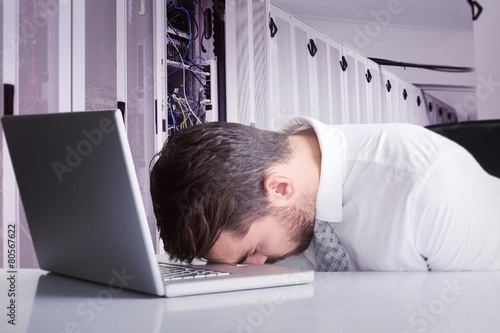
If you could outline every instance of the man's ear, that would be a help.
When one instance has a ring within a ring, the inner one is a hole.
[[[275,206],[283,206],[287,205],[294,195],[295,191],[294,182],[288,177],[281,173],[277,172],[272,172],[265,177],[263,184],[271,204]]]

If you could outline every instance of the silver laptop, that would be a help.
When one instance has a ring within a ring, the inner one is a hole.
[[[170,297],[308,283],[314,280],[314,272],[269,265],[227,265],[223,264],[173,265],[167,261],[158,263],[155,253],[121,114],[119,110],[109,110],[36,115],[6,116],[2,118],[4,131],[39,265],[41,269],[72,277],[106,284],[113,290],[128,289],[160,296]]]

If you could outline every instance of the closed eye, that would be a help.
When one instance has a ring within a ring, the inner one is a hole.
[[[254,249],[250,251],[241,258],[237,263],[243,263],[250,257],[256,254],[257,252],[257,248],[254,248]]]

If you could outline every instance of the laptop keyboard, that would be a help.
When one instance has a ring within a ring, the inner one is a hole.
[[[167,263],[159,262],[159,266],[160,272],[164,281],[170,281],[187,279],[202,278],[222,276],[230,275],[230,273],[204,269],[197,268]]]

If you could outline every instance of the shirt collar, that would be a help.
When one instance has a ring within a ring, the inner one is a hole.
[[[305,130],[309,128],[313,128],[318,139],[322,156],[321,163],[321,170],[319,186],[316,201],[316,219],[329,222],[342,222],[342,185],[344,181],[346,168],[345,147],[345,139],[341,132],[332,127],[314,119],[307,117],[301,116],[291,119],[279,131],[288,134],[293,134]]]

